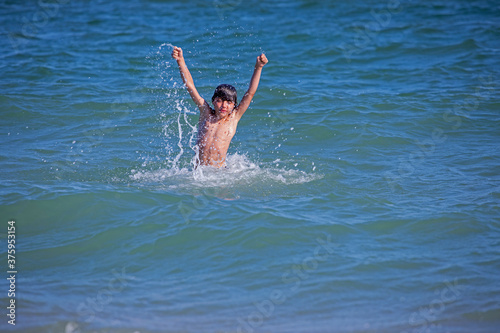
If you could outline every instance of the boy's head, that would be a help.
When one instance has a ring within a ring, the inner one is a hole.
[[[233,102],[235,106],[237,103],[237,94],[236,89],[232,86],[228,84],[220,84],[215,90],[214,94],[212,98],[213,103],[216,98],[220,98],[223,101],[228,101]]]

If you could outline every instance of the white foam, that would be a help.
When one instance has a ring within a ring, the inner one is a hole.
[[[199,166],[196,168],[180,168],[176,167],[168,168],[162,168],[155,170],[133,170],[130,176],[131,179],[140,183],[162,185],[171,188],[176,188],[193,189],[197,188],[226,187],[243,189],[255,187],[259,188],[264,186],[301,184],[313,181],[322,178],[322,175],[314,173],[307,173],[301,170],[293,169],[279,168],[271,165],[267,166],[262,166],[250,160],[247,156],[238,154],[227,155],[227,168],[216,168],[208,166]]]

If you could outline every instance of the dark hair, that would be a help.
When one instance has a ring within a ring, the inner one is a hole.
[[[232,85],[226,84],[220,84],[215,90],[214,94],[212,98],[212,103],[217,97],[222,99],[224,101],[230,101],[234,103],[236,106],[237,102],[237,94],[236,90]]]

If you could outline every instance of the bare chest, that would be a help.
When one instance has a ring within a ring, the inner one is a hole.
[[[226,142],[229,143],[235,135],[237,126],[237,122],[234,118],[230,117],[228,119],[224,119],[216,121],[208,117],[206,119],[200,120],[199,127],[199,140],[207,142],[212,142],[217,141],[220,143]]]

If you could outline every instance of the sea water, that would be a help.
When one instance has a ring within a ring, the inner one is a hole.
[[[500,224],[499,7],[496,1],[365,1],[347,2],[297,0],[277,1],[145,1],[5,1],[1,2],[0,79],[1,144],[0,221],[2,267],[0,331],[23,332],[497,332],[500,328]],[[195,168],[198,111],[182,84],[176,63],[170,56],[174,45],[182,47],[199,93],[209,101],[217,84],[228,83],[236,86],[240,100],[248,86],[257,56],[264,51],[268,58],[254,101],[240,122],[228,152],[227,169]],[[15,245],[14,267],[8,267],[8,244]],[[8,277],[15,274],[14,295]],[[14,323],[9,305],[15,301]],[[16,229],[9,233],[9,220]]]

